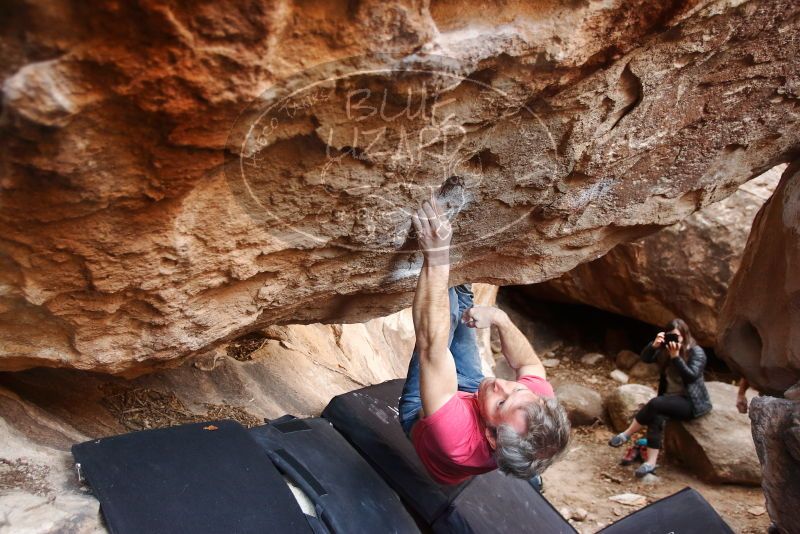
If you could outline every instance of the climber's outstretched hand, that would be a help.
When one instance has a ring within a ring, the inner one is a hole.
[[[472,328],[483,329],[488,328],[501,322],[504,317],[505,313],[498,308],[491,306],[484,306],[478,305],[470,308],[464,311],[461,318],[461,322]]]
[[[432,192],[430,199],[424,201],[420,207],[412,216],[412,222],[416,231],[419,244],[426,261],[431,265],[449,264],[449,251],[452,234],[452,228],[446,214]]]

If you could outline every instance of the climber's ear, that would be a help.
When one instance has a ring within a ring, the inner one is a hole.
[[[491,427],[487,426],[484,431],[485,432],[485,436],[488,442],[491,449],[494,450],[496,449],[496,445],[497,431],[495,427]]]

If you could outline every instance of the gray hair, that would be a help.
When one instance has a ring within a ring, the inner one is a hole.
[[[544,472],[565,450],[570,438],[570,424],[565,410],[555,398],[542,398],[540,402],[532,402],[524,406],[526,426],[526,431],[519,435],[510,425],[498,426],[495,455],[496,463],[502,472],[523,479],[529,479]]]

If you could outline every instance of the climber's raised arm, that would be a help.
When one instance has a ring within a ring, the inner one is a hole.
[[[424,258],[418,281],[412,309],[417,345],[420,361],[420,394],[424,414],[432,414],[447,402],[457,391],[458,384],[454,360],[449,354],[448,342],[450,325],[450,312],[448,292],[449,270],[449,250],[452,232],[450,223],[432,195],[411,217]]]
[[[475,306],[463,312],[463,319],[468,326],[478,328],[488,328],[492,326],[497,328],[501,343],[501,350],[510,367],[515,370],[517,379],[523,376],[538,376],[546,379],[545,368],[526,336],[517,328],[505,312],[496,307],[486,306]]]

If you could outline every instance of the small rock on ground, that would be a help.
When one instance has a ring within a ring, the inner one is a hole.
[[[660,481],[659,477],[658,476],[651,473],[652,474],[648,474],[641,478],[641,483],[645,485],[657,485]]]
[[[626,384],[629,380],[628,375],[619,369],[616,369],[611,372],[609,376],[614,380],[622,384]]]
[[[621,350],[617,355],[615,361],[617,367],[623,370],[627,370],[634,366],[638,362],[640,361],[640,357],[637,353],[630,350]]]
[[[582,508],[577,508],[572,511],[570,518],[575,521],[581,522],[586,520],[588,516],[588,512]]]
[[[621,504],[629,506],[638,506],[642,505],[646,503],[646,497],[642,495],[631,493],[624,493],[609,497],[608,500]]]
[[[580,360],[583,364],[592,366],[597,364],[606,358],[604,355],[599,353],[588,353],[583,355]]]
[[[559,365],[560,364],[560,360],[555,358],[547,358],[542,361],[543,366],[547,368],[553,368]]]

